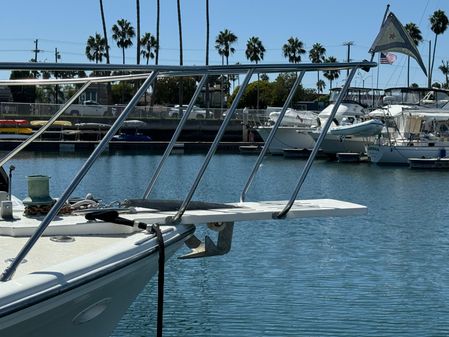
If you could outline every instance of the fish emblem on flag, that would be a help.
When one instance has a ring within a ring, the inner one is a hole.
[[[394,59],[391,63],[392,56],[389,63],[387,58],[383,60],[389,64],[393,63],[396,59],[395,55],[387,52],[398,52],[413,57],[418,63],[425,74],[428,75],[420,54],[412,39],[403,26],[392,12],[390,12],[381,27],[380,31],[377,36],[369,51],[371,53],[382,52],[387,57],[389,53],[394,56]]]

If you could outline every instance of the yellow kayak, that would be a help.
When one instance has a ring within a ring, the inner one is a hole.
[[[66,121],[62,120],[60,121],[56,121],[51,125],[56,126],[64,126],[62,127],[72,126],[72,124],[70,121]],[[34,121],[30,121],[30,125],[35,126],[42,126],[47,124],[48,122],[49,121],[41,120],[32,120]]]
[[[33,132],[31,128],[17,127],[0,127],[0,133],[7,134],[32,134]]]

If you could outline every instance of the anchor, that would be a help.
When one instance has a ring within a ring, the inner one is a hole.
[[[219,223],[216,222],[212,223],[208,223],[207,225],[209,229],[213,230],[218,232],[218,237],[216,245],[210,237],[206,235],[203,242],[194,235],[193,235],[184,242],[192,251],[188,253],[179,257],[179,259],[187,259],[200,258],[212,256],[225,255],[230,251],[231,247],[233,232],[234,222],[221,222]]]

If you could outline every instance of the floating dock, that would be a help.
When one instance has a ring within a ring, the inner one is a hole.
[[[361,154],[359,153],[337,153],[336,156],[337,161],[341,163],[359,163],[361,160]]]
[[[449,169],[449,158],[445,157],[443,158],[410,158],[408,159],[409,165],[410,168],[415,169]]]
[[[99,143],[99,141],[77,141],[39,140],[28,145],[24,150],[31,151],[54,152],[73,152],[92,151]],[[108,146],[108,152],[121,151],[133,151],[159,153],[164,152],[168,144],[168,141],[111,141]],[[200,153],[207,152],[211,145],[211,142],[178,142],[173,149],[173,153],[185,152],[186,153]],[[227,153],[240,153],[240,146],[254,146],[254,143],[240,142],[220,142],[216,152]],[[10,151],[23,142],[20,140],[0,140],[0,151]],[[263,147],[263,142],[255,146]]]

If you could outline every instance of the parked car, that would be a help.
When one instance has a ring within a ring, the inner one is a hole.
[[[193,108],[189,116],[189,119],[202,119],[206,118],[206,110],[200,108],[196,106],[193,106]],[[179,105],[175,105],[174,107],[170,109],[168,113],[169,117],[173,118],[177,118],[180,117],[179,113],[180,107]],[[188,105],[182,105],[181,109],[183,114],[186,112]]]
[[[105,106],[99,104],[95,101],[91,100],[86,100],[88,101],[85,101],[81,104],[72,104],[68,110],[68,114],[69,114],[73,116],[107,116],[111,114],[108,110],[109,109]]]

